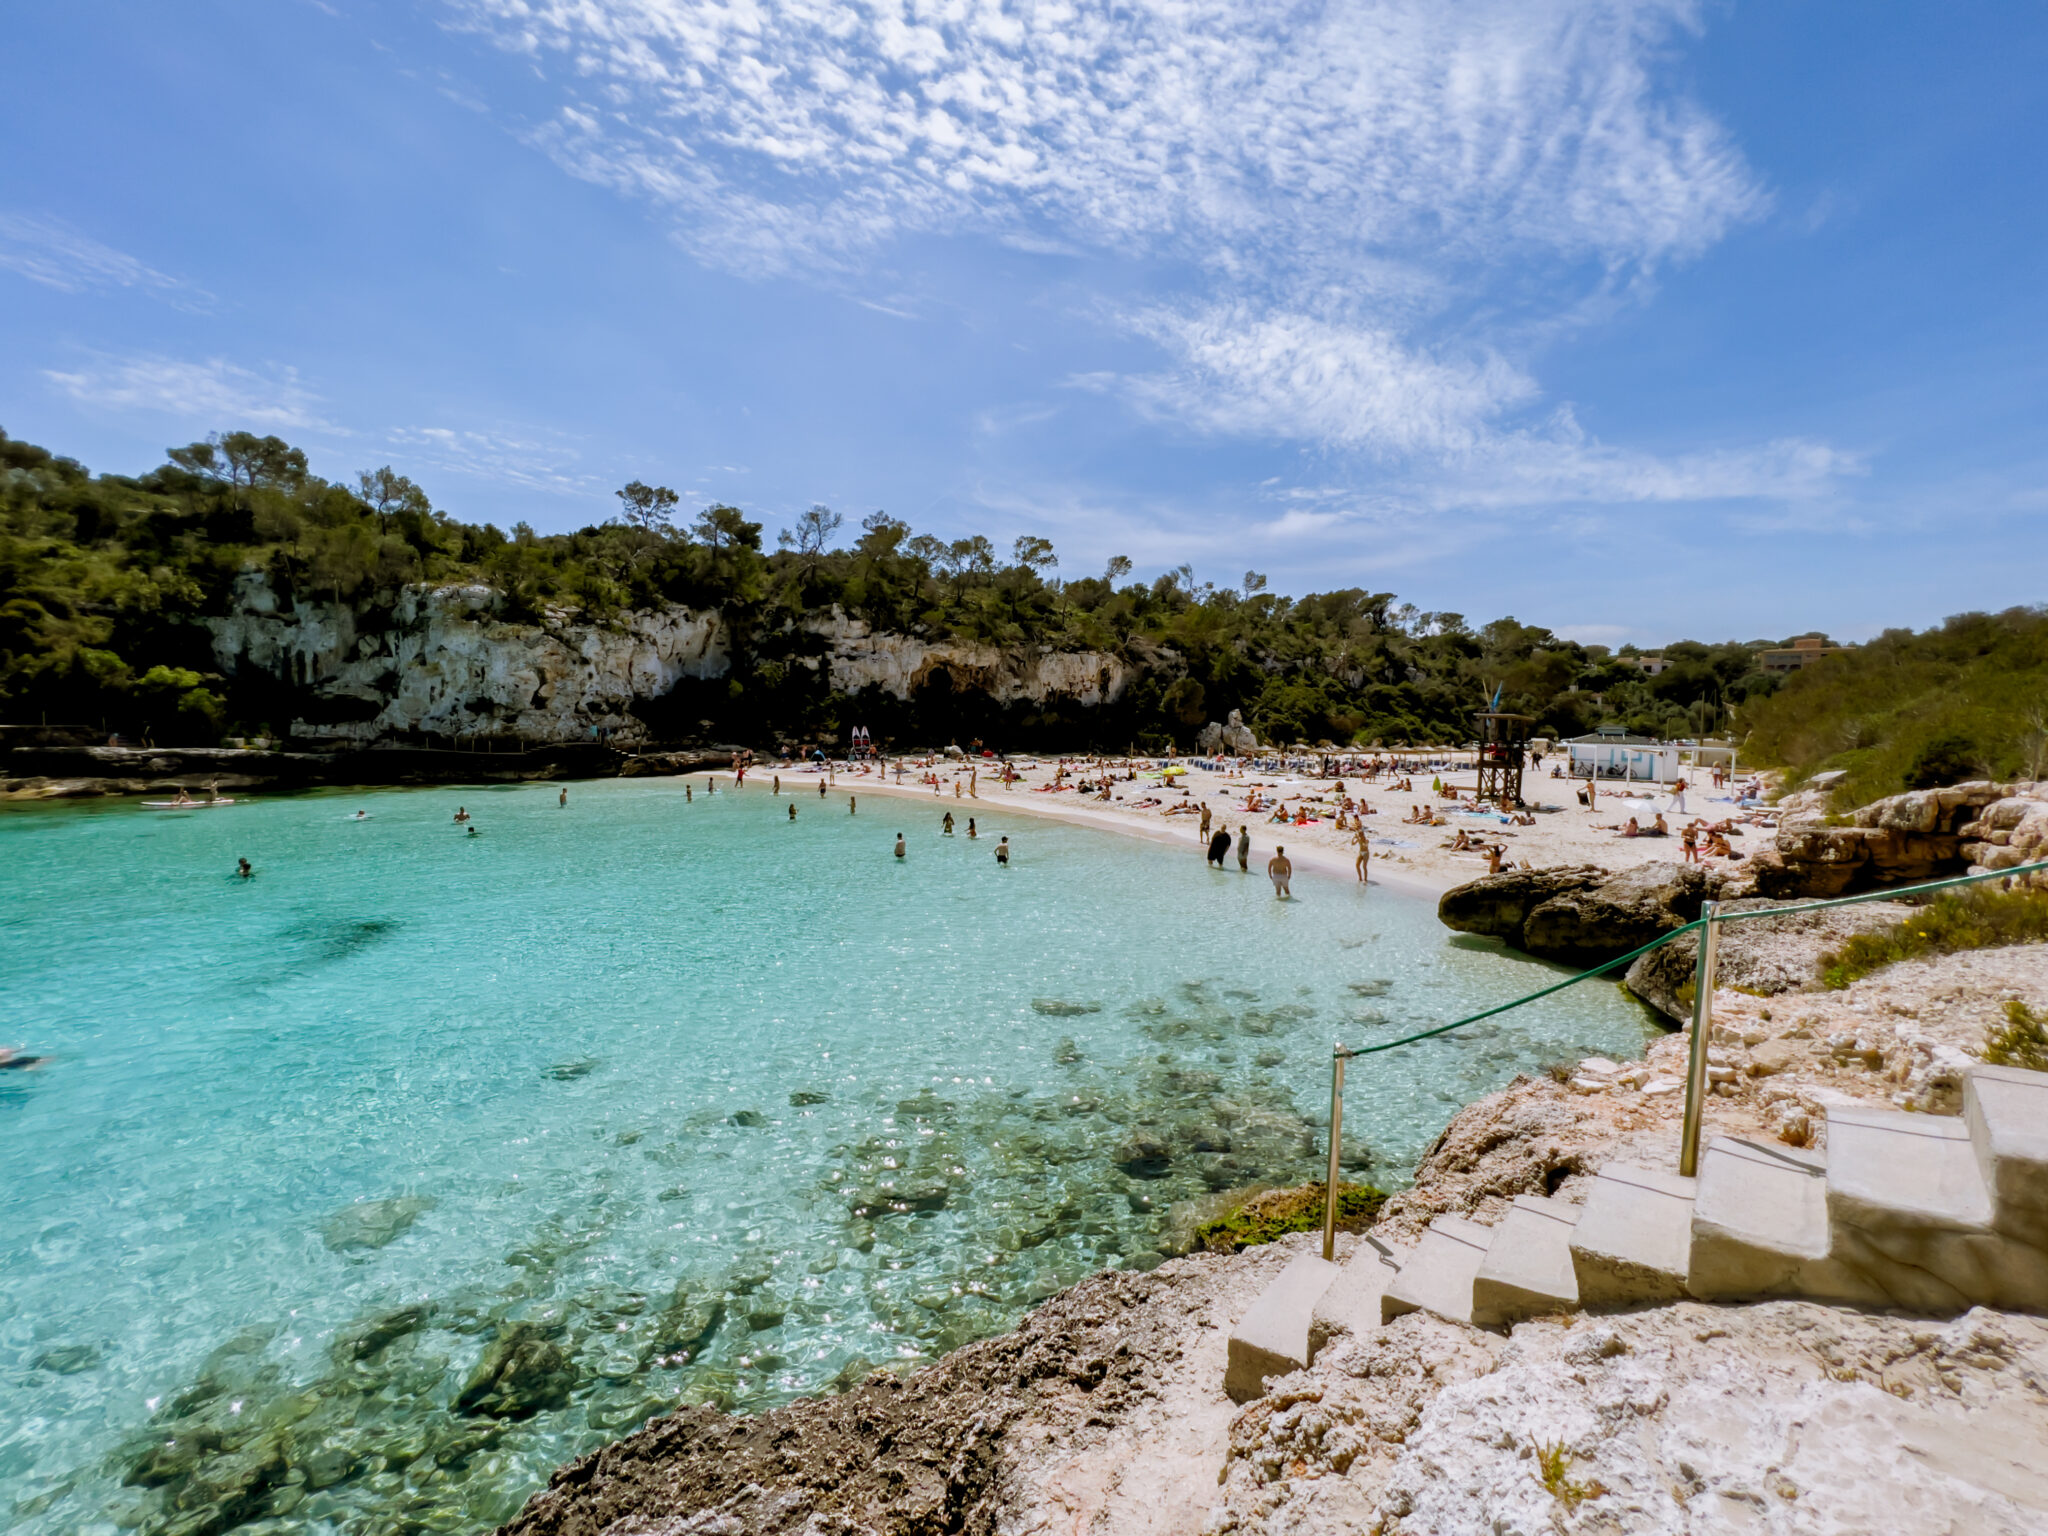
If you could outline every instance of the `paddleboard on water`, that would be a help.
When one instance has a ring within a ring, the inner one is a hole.
[[[200,810],[230,806],[236,803],[232,798],[224,798],[212,801],[142,801],[143,808],[176,810]]]

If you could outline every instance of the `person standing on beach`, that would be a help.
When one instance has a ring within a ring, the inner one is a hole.
[[[1247,826],[1241,825],[1236,847],[1237,861],[1241,873],[1248,872],[1248,865],[1250,849],[1250,840]]]
[[[1355,835],[1356,855],[1355,866],[1359,883],[1367,884],[1370,855],[1368,834],[1361,820],[1356,826]]]
[[[906,858],[907,850],[903,834],[898,833],[894,847],[894,857],[900,860]]]
[[[1199,836],[1204,840],[1208,839],[1210,835],[1212,822],[1212,808],[1204,804],[1201,809]]]
[[[1276,845],[1276,853],[1267,866],[1267,872],[1275,888],[1276,899],[1290,899],[1291,863],[1285,856],[1284,847]]]
[[[772,776],[772,791],[775,796],[779,797],[780,787],[779,773]]]

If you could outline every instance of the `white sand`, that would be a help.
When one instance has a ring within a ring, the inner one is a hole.
[[[1462,826],[1477,840],[1504,844],[1506,860],[1539,868],[1592,863],[1613,870],[1682,858],[1677,829],[1694,816],[1716,821],[1734,816],[1733,789],[1690,788],[1683,816],[1670,811],[1670,786],[1636,785],[1627,793],[1603,786],[1595,809],[1578,804],[1579,781],[1551,778],[1548,764],[1523,785],[1529,805],[1556,807],[1554,814],[1538,810],[1534,827],[1505,826],[1497,813],[1469,814],[1474,769],[1452,769],[1435,776],[1468,792],[1462,809],[1429,793],[1430,772],[1414,774],[1415,792],[1392,794],[1355,776],[1344,778],[1345,791],[1375,809],[1366,819],[1372,846],[1369,883],[1431,896],[1487,873],[1487,858],[1482,852],[1454,852],[1444,847]],[[1353,834],[1335,831],[1331,818],[1340,799],[1330,782],[1280,774],[1225,775],[1194,767],[1170,789],[1159,789],[1150,773],[1112,785],[1121,800],[1102,805],[1088,791],[1034,792],[1052,781],[1059,759],[1047,757],[1007,790],[994,776],[992,763],[980,762],[976,799],[966,798],[967,764],[953,763],[906,769],[902,786],[873,774],[835,772],[835,791],[922,800],[963,820],[977,804],[1186,845],[1196,859],[1206,852],[1197,814],[1166,814],[1174,805],[1210,805],[1217,827],[1250,827],[1253,871],[1260,874],[1278,845],[1296,866],[1355,879]],[[1269,811],[1244,813],[1247,791],[1257,784],[1266,804],[1322,796],[1321,819],[1306,826],[1268,822]],[[1658,809],[1665,809],[1672,837],[1630,839],[1606,829],[1636,816],[1646,827]],[[776,774],[815,793],[817,772],[762,765],[749,770],[748,792]],[[1730,841],[1738,854],[1771,847],[1769,829],[1749,825]],[[1403,824],[1415,805],[1436,807],[1442,827]],[[926,771],[939,775],[939,791],[914,781]],[[1143,810],[1132,803],[1153,795],[1166,803]]]

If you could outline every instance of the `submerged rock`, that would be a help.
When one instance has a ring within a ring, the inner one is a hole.
[[[1164,1143],[1149,1135],[1140,1133],[1127,1136],[1118,1146],[1112,1158],[1115,1165],[1130,1177],[1151,1180],[1165,1177],[1172,1167],[1172,1152]]]
[[[322,1227],[323,1240],[329,1249],[339,1251],[362,1248],[380,1248],[390,1243],[413,1225],[421,1215],[437,1206],[438,1200],[424,1196],[403,1196],[382,1200],[357,1202],[331,1215]]]
[[[88,1345],[60,1345],[44,1350],[32,1362],[33,1369],[64,1375],[78,1374],[95,1368],[102,1362],[98,1349]]]
[[[1031,1003],[1033,1010],[1043,1015],[1058,1017],[1071,1017],[1099,1013],[1103,1006],[1100,1001],[1078,1002],[1047,998],[1034,998]]]
[[[601,1065],[601,1060],[594,1058],[585,1058],[555,1064],[545,1069],[542,1075],[555,1081],[571,1081],[587,1076]]]
[[[504,1418],[524,1418],[541,1410],[565,1406],[578,1377],[570,1358],[536,1324],[517,1322],[506,1325],[490,1343],[453,1404],[458,1413]]]
[[[830,1095],[824,1092],[809,1090],[796,1090],[789,1095],[789,1102],[792,1107],[803,1108],[830,1102]]]
[[[748,1109],[737,1112],[730,1117],[730,1123],[741,1128],[760,1128],[768,1123],[765,1116],[757,1110]]]
[[[415,1332],[425,1325],[431,1314],[431,1308],[420,1304],[389,1312],[336,1335],[332,1353],[337,1363],[345,1364],[370,1358],[398,1339]]]

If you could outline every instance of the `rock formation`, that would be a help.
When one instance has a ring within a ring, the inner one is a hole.
[[[1496,937],[1532,955],[1585,967],[1611,960],[1697,918],[1704,900],[1717,899],[1737,886],[1724,873],[1699,865],[1656,862],[1611,875],[1593,865],[1550,870],[1516,870],[1482,877],[1444,893],[1439,902],[1439,919],[1453,929]]]
[[[2048,805],[2042,805],[2043,785],[2004,785],[1979,781],[1944,788],[1916,791],[1881,799],[1856,810],[1847,824],[1824,817],[1816,805],[1802,804],[1781,819],[1774,850],[1759,853],[1751,862],[1758,892],[1766,896],[1825,898],[1856,890],[1922,881],[1963,872],[1967,863],[1996,869],[2026,862],[2028,852],[2048,842]],[[1985,815],[1986,808],[2018,799],[2022,809],[1999,811],[1996,823]],[[2027,836],[2018,853],[2004,853],[2024,824]]]
[[[1200,755],[1211,756],[1227,753],[1241,756],[1255,754],[1260,748],[1253,732],[1243,723],[1240,711],[1232,709],[1222,725],[1212,721],[1204,727],[1196,739],[1196,750]]]
[[[732,669],[731,637],[723,615],[677,607],[630,611],[602,624],[565,610],[549,610],[538,623],[506,620],[502,595],[484,585],[405,587],[388,614],[321,602],[283,606],[262,572],[244,572],[237,580],[231,613],[207,621],[218,666],[230,676],[252,668],[306,693],[309,718],[295,723],[294,734],[356,744],[419,736],[491,739],[527,744],[573,743],[597,735],[626,746],[648,739],[635,704],[665,696],[683,680],[724,679]],[[1114,702],[1130,682],[1132,664],[1107,652],[1016,652],[970,643],[930,643],[913,636],[878,632],[834,609],[802,621],[810,646],[792,665],[824,673],[832,689],[852,695],[873,687],[902,700],[929,688],[980,694],[999,704],[1065,699],[1086,708]]]

